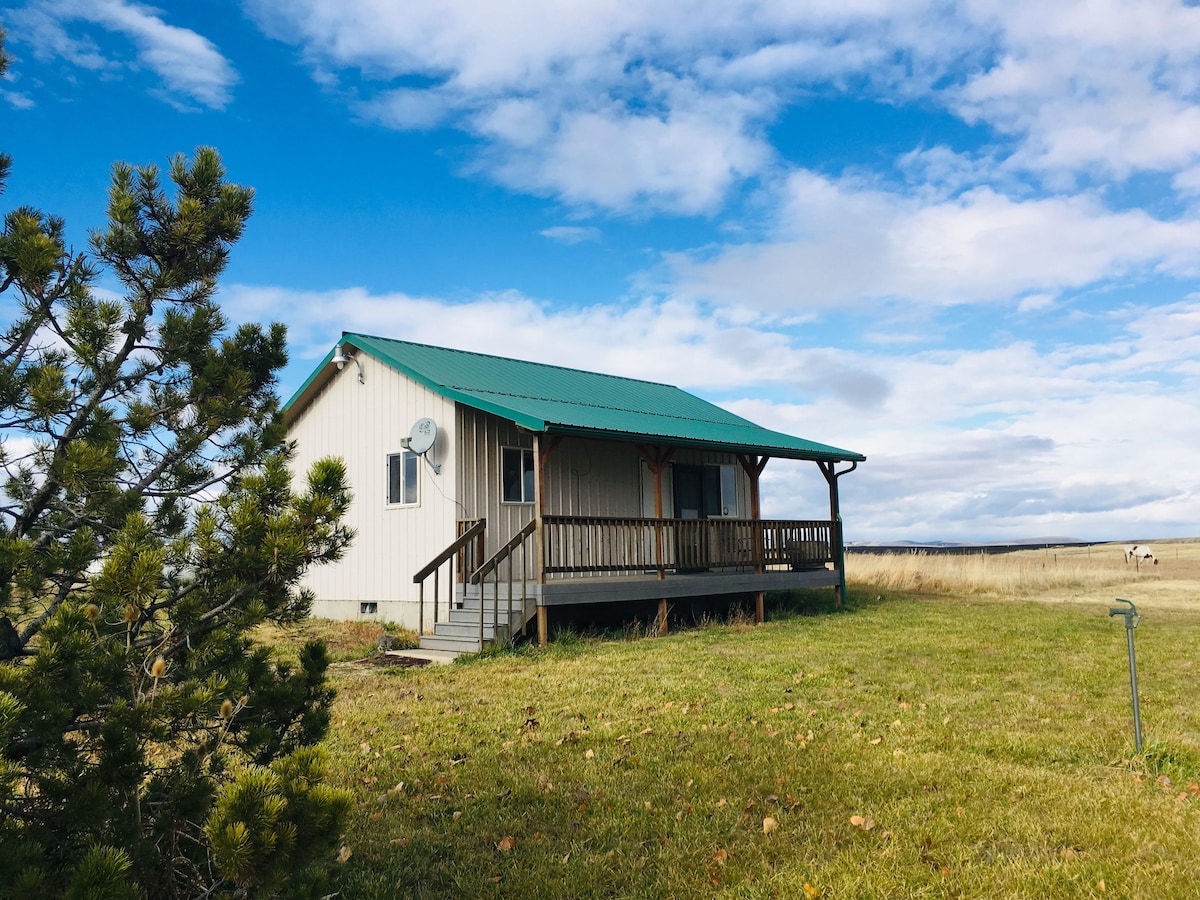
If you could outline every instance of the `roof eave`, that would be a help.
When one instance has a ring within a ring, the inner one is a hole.
[[[316,395],[333,378],[333,373],[329,368],[336,351],[336,347],[328,352],[319,365],[315,367],[303,384],[283,406],[282,411],[285,426],[290,426]]]
[[[587,428],[547,422],[543,430],[548,433],[648,444],[663,444],[671,446],[688,447],[734,453],[750,453],[779,458],[785,458],[806,461],[844,462],[864,462],[867,457],[858,453],[831,447],[826,450],[801,450],[794,448],[779,447],[766,444],[747,444],[684,438]]]
[[[547,423],[543,420],[520,412],[505,406],[438,383],[374,346],[369,336],[344,332],[338,346],[347,347],[363,352],[376,361],[421,385],[437,395],[501,417],[531,431],[545,431]],[[283,407],[285,426],[290,426],[315,396],[336,374],[328,368],[338,350],[335,345]]]

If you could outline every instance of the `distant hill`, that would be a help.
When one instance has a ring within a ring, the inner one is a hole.
[[[1085,546],[1109,543],[1109,541],[1088,541],[1071,537],[1047,536],[992,542],[974,541],[896,541],[890,542],[868,541],[846,541],[846,550],[852,552],[879,553],[893,551],[964,552],[1002,552],[1010,550],[1046,547]]]

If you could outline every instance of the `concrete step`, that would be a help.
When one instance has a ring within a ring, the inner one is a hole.
[[[420,650],[436,650],[453,652],[457,654],[472,653],[478,653],[481,649],[478,640],[468,640],[459,638],[434,635],[425,635],[420,638]]]
[[[435,665],[445,665],[451,663],[460,654],[454,651],[425,649],[386,650],[386,655],[396,657],[418,660]]]

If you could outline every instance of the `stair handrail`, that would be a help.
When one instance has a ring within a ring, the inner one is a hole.
[[[535,533],[536,517],[519,531],[490,558],[476,569],[469,577],[468,582],[479,585],[480,612],[479,623],[479,640],[481,650],[483,646],[484,618],[484,580],[489,574],[493,574],[494,595],[493,600],[493,622],[494,630],[498,630],[499,580],[499,566],[506,559],[510,558],[514,550],[525,545],[526,541]],[[522,586],[521,607],[522,629],[526,618],[526,585],[527,581],[525,551],[522,551]],[[510,561],[508,585],[506,630],[511,629],[511,621],[513,594],[513,569]]]
[[[423,613],[424,597],[424,581],[430,574],[434,574],[434,622],[437,623],[438,582],[437,573],[441,566],[447,561],[451,559],[470,542],[483,534],[486,526],[486,519],[479,519],[451,544],[414,575],[413,582],[418,585],[419,614],[418,635],[424,634],[424,617]]]

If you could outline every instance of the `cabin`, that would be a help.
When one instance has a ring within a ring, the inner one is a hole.
[[[344,460],[355,499],[347,518],[358,537],[341,561],[308,572],[304,584],[315,593],[314,615],[342,620],[359,618],[395,621],[418,630],[423,648],[468,652],[533,629],[544,644],[553,611],[569,605],[658,601],[658,628],[665,631],[668,605],[727,595],[752,595],[760,622],[765,591],[830,586],[840,603],[845,588],[837,480],[866,458],[858,453],[771,431],[671,385],[346,332],[283,409],[298,476],[323,456]],[[813,461],[829,486],[829,516],[808,520],[762,520],[758,481],[771,458]]]

